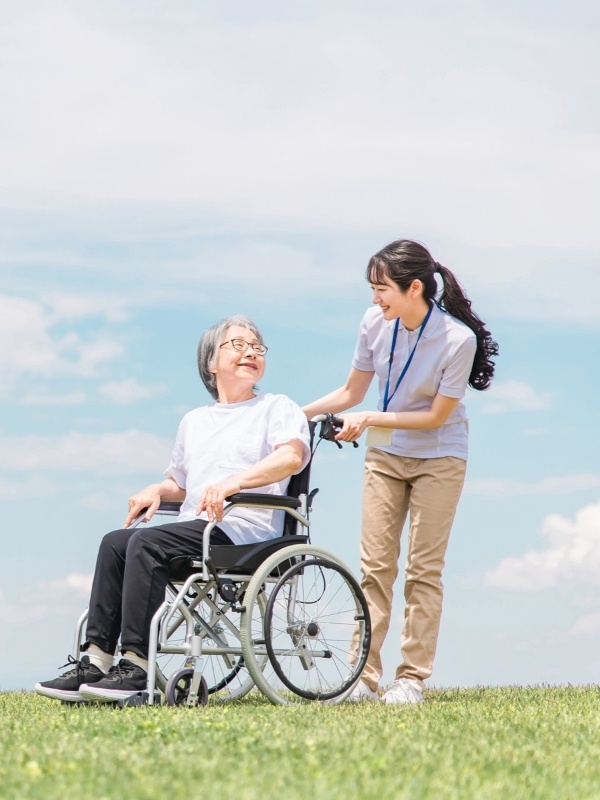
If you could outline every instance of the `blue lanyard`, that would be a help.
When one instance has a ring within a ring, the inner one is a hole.
[[[433,304],[431,304],[427,314],[422,324],[415,344],[411,351],[402,371],[398,379],[395,387],[391,395],[389,396],[391,371],[399,326],[399,319],[396,319],[393,335],[388,365],[388,373],[384,395],[383,411],[386,412],[390,402],[398,389],[407,372],[412,360],[418,344],[428,322],[432,312]]]

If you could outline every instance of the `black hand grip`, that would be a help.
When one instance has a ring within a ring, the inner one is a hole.
[[[337,430],[342,427],[342,421],[330,414],[326,414],[326,419],[322,421],[319,433],[319,438],[335,442],[339,445],[335,437]],[[337,424],[334,423],[334,419]]]
[[[322,439],[334,442],[341,450],[342,444],[335,438],[337,431],[343,427],[343,420],[331,414],[327,414],[327,419],[321,422],[321,426],[319,436]],[[352,444],[356,449],[359,445],[355,440]]]

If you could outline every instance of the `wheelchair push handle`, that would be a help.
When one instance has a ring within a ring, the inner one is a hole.
[[[314,418],[314,422],[320,422],[321,425],[319,433],[319,438],[334,442],[341,450],[343,444],[335,438],[337,433],[343,426],[343,420],[329,413]],[[359,446],[357,441],[351,442],[356,449]]]

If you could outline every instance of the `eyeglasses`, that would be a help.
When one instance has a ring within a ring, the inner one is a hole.
[[[231,344],[234,349],[239,352],[246,352],[247,348],[252,347],[253,351],[260,355],[265,355],[269,348],[263,344],[255,342],[249,342],[241,338],[234,338],[221,343],[220,348],[227,344]]]

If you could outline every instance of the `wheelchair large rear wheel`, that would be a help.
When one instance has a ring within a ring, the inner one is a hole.
[[[254,681],[246,665],[243,655],[235,654],[225,654],[221,655],[206,655],[203,673],[207,680],[210,702],[222,702],[240,699],[253,689]],[[207,616],[210,628],[214,633],[207,632],[203,640],[203,648],[218,646],[224,641],[231,647],[241,648],[240,611],[232,611],[229,604],[221,603],[217,612],[213,606]],[[253,610],[253,626],[256,631],[262,629],[266,605],[265,598],[259,598]],[[261,661],[263,667],[268,661],[266,654]]]
[[[358,680],[366,662],[370,640],[370,621],[365,599],[359,585],[346,565],[329,551],[309,545],[293,545],[273,555],[258,569],[250,583],[244,600],[245,612],[242,616],[241,635],[245,661],[257,686],[273,703],[282,704],[300,703],[314,700],[337,702],[345,697]],[[260,595],[267,598],[262,636],[256,637],[248,627],[249,614]],[[258,669],[265,652],[270,662]]]

